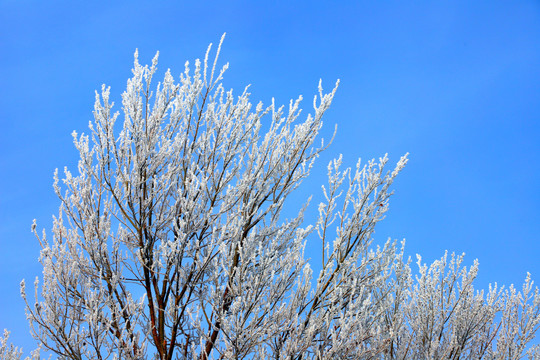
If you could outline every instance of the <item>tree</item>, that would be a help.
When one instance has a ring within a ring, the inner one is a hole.
[[[123,124],[118,128],[109,89],[103,85],[101,95],[96,92],[94,116],[89,135],[72,135],[80,157],[77,176],[65,169],[61,186],[56,171],[54,188],[61,201],[58,217],[53,218],[52,240],[37,233],[35,220],[32,229],[41,245],[42,283],[35,282],[35,302],[28,299],[24,281],[20,284],[32,333],[40,345],[63,359],[418,359],[520,359],[527,353],[538,358],[539,352],[525,347],[533,338],[540,321],[540,296],[528,276],[521,292],[491,287],[486,294],[475,291],[472,284],[477,272],[477,263],[468,269],[462,266],[463,256],[446,256],[428,267],[418,259],[419,272],[415,277],[400,245],[389,240],[381,247],[372,246],[374,228],[387,211],[391,184],[408,160],[405,154],[391,171],[386,170],[388,157],[357,164],[355,169],[341,169],[341,156],[328,165],[328,184],[323,187],[324,200],[318,207],[319,216],[315,226],[302,226],[307,203],[290,219],[281,214],[287,198],[308,175],[316,158],[326,145],[315,146],[324,112],[328,109],[338,86],[325,95],[321,86],[313,102],[313,114],[299,122],[301,97],[284,107],[251,105],[247,88],[237,98],[220,83],[227,66],[215,72],[221,41],[212,66],[208,62],[210,46],[202,64],[198,59],[192,74],[188,62],[177,84],[169,70],[153,92],[151,88],[159,57],[155,56],[150,67],[139,65],[136,51],[133,73],[122,96]],[[308,240],[321,246],[320,271],[314,275],[303,251]],[[19,356],[18,350],[8,346],[6,333],[1,350]]]

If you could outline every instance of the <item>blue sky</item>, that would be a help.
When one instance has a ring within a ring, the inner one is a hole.
[[[159,49],[161,71],[169,68],[178,77],[185,61],[204,56],[207,45],[227,33],[220,61],[230,63],[224,83],[238,92],[250,83],[253,101],[286,103],[300,94],[305,96],[304,108],[308,111],[320,77],[328,91],[339,77],[341,84],[332,106],[326,116],[323,137],[330,138],[335,123],[339,127],[334,143],[323,156],[295,199],[319,193],[328,161],[343,152],[346,165],[354,165],[358,156],[366,160],[388,153],[394,163],[404,152],[410,152],[410,163],[396,181],[388,216],[375,232],[376,241],[407,238],[406,254],[420,253],[427,262],[442,256],[445,250],[467,253],[467,264],[478,258],[481,265],[477,285],[481,289],[491,282],[521,284],[528,270],[540,284],[540,162],[540,4],[536,1],[411,1],[285,1],[171,2],[130,1],[100,2],[0,0],[0,170],[0,329],[12,329],[12,341],[28,350],[33,348],[19,293],[19,281],[25,277],[29,283],[41,270],[38,263],[39,246],[30,232],[31,219],[37,218],[39,226],[48,229],[60,203],[52,191],[52,175],[55,168],[76,168],[77,153],[72,144],[71,131],[85,132],[92,117],[94,90],[109,84],[117,104],[131,70],[134,50],[138,47],[141,61],[148,62]]]

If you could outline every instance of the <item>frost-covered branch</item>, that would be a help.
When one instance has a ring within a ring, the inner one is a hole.
[[[319,206],[319,218],[314,226],[304,225],[305,203],[291,219],[281,214],[289,196],[308,175],[325,144],[317,142],[323,116],[333,100],[338,84],[326,94],[320,86],[310,115],[301,114],[301,96],[286,106],[251,104],[247,87],[237,96],[223,87],[222,79],[227,66],[216,68],[221,42],[211,66],[209,47],[203,62],[186,63],[184,72],[175,80],[169,70],[156,86],[158,54],[149,66],[140,65],[136,51],[132,76],[121,98],[121,112],[114,112],[109,88],[104,85],[96,97],[89,134],[72,134],[80,158],[76,174],[64,168],[62,180],[55,171],[54,189],[61,203],[50,234],[38,234],[36,222],[31,227],[41,246],[42,280],[36,279],[34,297],[27,296],[25,282],[20,284],[32,333],[42,348],[62,359],[434,359],[518,359],[535,350],[528,347],[540,322],[540,297],[528,276],[522,291],[492,287],[485,295],[472,287],[479,266],[463,267],[463,256],[444,257],[429,267],[418,260],[418,273],[415,277],[401,245],[389,240],[383,246],[374,246],[373,231],[388,209],[392,183],[407,161],[406,154],[389,170],[388,157],[357,164],[355,169],[342,169],[342,156],[328,164],[328,183],[323,189],[324,200]],[[307,244],[320,247],[316,276],[304,254]],[[20,351],[7,344],[7,332],[1,343],[2,358],[19,359]]]

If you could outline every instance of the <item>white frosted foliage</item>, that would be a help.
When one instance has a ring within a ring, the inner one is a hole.
[[[540,295],[528,276],[522,289],[491,287],[486,293],[472,288],[479,266],[463,267],[463,256],[446,255],[429,266],[418,260],[418,271],[403,257],[403,245],[390,240],[378,247],[373,244],[374,228],[388,210],[392,182],[408,161],[406,154],[389,170],[388,157],[358,163],[354,169],[342,169],[342,156],[328,164],[328,183],[321,188],[325,199],[318,207],[319,217],[314,225],[304,224],[305,203],[291,219],[281,214],[285,206],[296,206],[286,200],[308,175],[317,157],[327,146],[317,138],[325,111],[329,108],[338,86],[324,94],[321,83],[310,114],[301,116],[301,97],[285,106],[250,104],[248,87],[238,95],[224,89],[221,81],[227,66],[216,68],[221,41],[214,60],[209,64],[210,46],[203,61],[185,64],[185,70],[176,80],[169,70],[155,87],[158,54],[149,66],[140,65],[136,51],[132,76],[121,98],[121,112],[114,112],[109,88],[104,85],[96,97],[89,134],[72,133],[74,144],[81,157],[76,170],[55,171],[53,187],[61,202],[50,235],[38,235],[35,221],[31,227],[41,246],[42,278],[35,281],[35,294],[28,294],[23,280],[21,288],[32,333],[42,349],[60,359],[482,359],[538,358],[538,352],[528,346],[539,326]],[[19,359],[22,352],[7,343],[8,332],[0,340],[0,359]],[[304,257],[306,242],[319,251],[314,259]]]

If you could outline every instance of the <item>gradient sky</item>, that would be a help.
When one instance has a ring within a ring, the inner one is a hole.
[[[161,75],[168,67],[177,78],[187,60],[203,57],[209,42],[217,43],[223,32],[227,32],[220,63],[231,62],[223,83],[238,92],[251,83],[252,101],[287,103],[289,99],[304,95],[303,107],[308,111],[320,77],[328,91],[339,77],[341,84],[331,109],[326,114],[323,137],[329,138],[338,123],[337,137],[293,200],[304,199],[309,193],[319,196],[328,161],[343,152],[345,165],[354,165],[358,156],[366,160],[388,153],[393,163],[405,152],[410,152],[410,163],[396,180],[389,214],[374,234],[379,243],[389,237],[407,240],[407,255],[421,254],[429,263],[447,251],[465,252],[468,266],[478,257],[481,267],[476,287],[485,288],[491,282],[521,285],[527,271],[540,283],[540,167],[540,3],[536,1],[312,1],[173,1],[58,1],[0,0],[0,294],[0,330],[10,328],[12,341],[29,352],[33,347],[19,293],[19,282],[24,277],[30,285],[41,270],[38,262],[39,246],[29,229],[35,217],[40,228],[51,229],[51,216],[58,211],[59,202],[52,190],[53,169],[67,166],[76,171],[77,153],[72,144],[71,131],[85,132],[92,117],[94,90],[107,83],[117,104],[131,71],[134,49],[139,48],[141,62],[147,63],[159,49]],[[309,248],[308,256],[319,256]],[[317,213],[314,203],[310,214]]]

